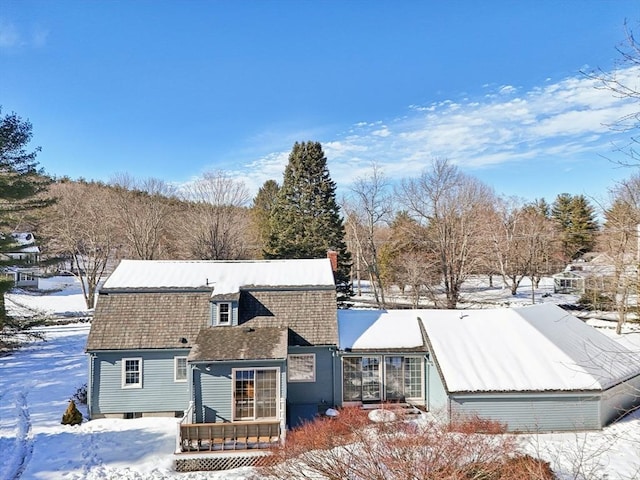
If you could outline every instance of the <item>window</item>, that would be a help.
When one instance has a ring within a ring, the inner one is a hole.
[[[290,354],[288,357],[288,382],[315,382],[315,354]]]
[[[122,358],[122,388],[142,388],[142,358]]]
[[[231,304],[226,302],[222,303],[217,303],[217,325],[231,325]]]
[[[279,372],[279,368],[270,368],[268,369],[251,369],[233,370],[234,385],[233,396],[233,406],[234,420],[252,420],[278,417],[279,389],[278,383]]]
[[[187,357],[174,357],[174,382],[187,382]]]
[[[404,401],[410,398],[421,398],[423,394],[423,362],[422,357],[384,356],[384,369],[382,369],[381,358],[376,356],[364,357],[343,357],[343,401],[357,401],[361,402],[386,400],[391,401]],[[385,398],[380,398],[382,393]]]

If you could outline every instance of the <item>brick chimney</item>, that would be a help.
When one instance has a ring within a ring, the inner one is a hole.
[[[330,260],[332,269],[333,272],[337,272],[338,260],[338,252],[331,249],[327,251],[327,257]]]

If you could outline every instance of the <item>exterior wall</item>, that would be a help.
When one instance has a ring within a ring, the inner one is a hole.
[[[481,417],[496,420],[506,424],[509,431],[527,431],[531,432],[566,431],[600,429],[600,399],[598,395],[516,393],[517,394],[452,394],[450,400],[450,413],[452,419],[467,415],[477,414]]]
[[[233,382],[232,373],[233,369],[272,367],[280,367],[280,411],[285,403],[281,400],[286,399],[287,392],[286,375],[286,364],[282,361],[247,361],[243,362],[225,362],[193,365],[191,372],[193,380],[194,422],[198,423],[233,422]],[[281,417],[283,412],[279,411]]]
[[[287,423],[290,427],[294,427],[305,421],[313,419],[316,415],[335,405],[335,376],[339,374],[336,365],[337,353],[333,347],[289,347],[289,354],[315,354],[315,381],[311,382],[287,382],[287,402],[288,414]]]
[[[122,417],[123,413],[140,413],[146,416],[155,412],[173,416],[178,411],[185,411],[189,405],[188,382],[175,382],[174,377],[174,356],[188,356],[188,349],[181,350],[103,352],[91,354],[89,359],[92,378],[89,388],[90,397],[89,401],[90,417],[97,418],[108,416]],[[122,358],[142,358],[142,388],[122,388]]]
[[[428,410],[437,415],[448,416],[448,396],[446,390],[439,373],[434,363],[430,359],[425,362],[426,384],[426,406]]]
[[[602,395],[600,419],[601,417],[601,427],[605,426],[637,407],[640,403],[640,375],[607,390]]]

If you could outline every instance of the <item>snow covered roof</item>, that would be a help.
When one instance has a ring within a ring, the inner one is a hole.
[[[338,310],[339,348],[344,350],[348,349],[357,350],[378,350],[382,351],[425,349],[423,336],[417,319],[416,310]]]
[[[468,310],[439,310],[339,311],[339,336],[341,349],[378,350],[407,349],[421,345],[419,322],[423,325],[432,355],[439,368],[449,392],[519,392],[603,390],[634,376],[640,375],[640,355],[553,304],[547,303],[527,307]]]
[[[556,391],[603,390],[640,373],[640,356],[553,304],[546,303],[533,306],[509,309],[465,310],[432,310],[419,313],[437,361],[449,392],[532,391]]]
[[[213,295],[237,293],[244,286],[282,287],[321,286],[334,288],[334,279],[329,258],[318,259],[233,261],[170,261],[122,260],[105,283],[103,289],[119,290],[189,288],[213,288]]]

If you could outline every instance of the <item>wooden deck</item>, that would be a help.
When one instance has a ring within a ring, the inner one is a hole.
[[[278,445],[281,441],[282,434],[279,421],[262,421],[258,422],[228,422],[193,424],[180,424],[180,452],[213,452],[261,449],[266,449]]]

